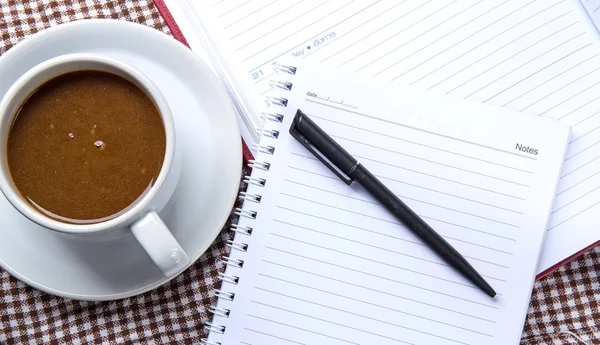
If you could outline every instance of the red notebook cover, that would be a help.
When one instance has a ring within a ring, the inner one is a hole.
[[[565,265],[570,262],[577,258],[581,255],[599,245],[600,245],[600,241],[598,241],[586,247],[561,261],[550,267],[536,276],[536,280],[542,279],[542,278],[551,273],[562,266]]]
[[[176,39],[189,47],[189,46],[184,36],[163,0],[153,0],[153,1]],[[600,245],[600,241],[587,247],[540,273],[536,276],[536,280],[541,279],[555,270],[575,259],[579,256],[598,245]],[[253,159],[253,157],[245,142],[242,139],[244,160],[247,161]]]
[[[190,47],[186,39],[183,34],[163,0],[153,0],[155,5],[162,16],[165,22],[170,29],[174,37],[183,44],[189,48]],[[242,138],[243,159],[246,163],[254,158],[250,150]]]

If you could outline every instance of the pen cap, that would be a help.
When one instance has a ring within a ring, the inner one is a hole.
[[[311,145],[325,158],[331,162],[338,169],[342,172],[347,175],[351,172],[357,163],[357,160],[355,159],[316,124],[305,114],[298,108],[293,123],[290,129],[291,134],[300,140],[304,139],[303,146]]]

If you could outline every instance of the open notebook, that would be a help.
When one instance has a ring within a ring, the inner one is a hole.
[[[184,32],[189,38],[202,33],[222,68],[217,71],[235,91],[233,98],[247,105],[250,98],[261,104],[260,94],[268,92],[273,63],[286,55],[401,84],[558,120],[573,126],[573,132],[539,270],[544,271],[599,240],[600,204],[600,34],[594,24],[600,21],[600,0],[457,0],[184,0],[187,16],[194,30]],[[249,111],[245,122],[250,124],[251,132],[255,132],[260,121],[258,112]]]
[[[295,69],[295,78],[282,73],[285,82],[274,83],[281,92],[269,96],[269,122],[250,177],[243,208],[237,210],[241,221],[231,229],[237,231],[218,296],[208,344],[424,344],[518,344],[536,271],[536,267],[567,146],[570,127],[558,122],[448,97],[441,97],[354,76],[322,66]],[[364,165],[445,238],[483,275],[499,294],[492,300],[452,269],[365,192],[355,185],[347,186],[289,135],[289,128],[297,108],[304,112]]]

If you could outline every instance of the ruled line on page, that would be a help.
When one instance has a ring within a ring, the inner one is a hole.
[[[387,13],[396,7],[404,3],[409,0],[403,0],[396,3],[392,6],[379,13],[378,15],[372,17],[366,21],[360,23],[361,24],[346,32],[338,36],[336,40],[328,41],[323,45],[320,46],[319,49],[315,49],[308,53],[302,56],[303,59],[310,55],[323,50],[324,47],[332,45],[333,43],[339,41],[339,39],[353,32],[374,20],[382,15]],[[343,21],[329,28],[330,29],[342,23]],[[364,9],[359,12],[360,14]],[[326,59],[320,62],[324,62],[327,58]],[[350,17],[346,19],[350,19]]]
[[[446,193],[429,188],[413,184],[403,181],[376,174],[375,176],[378,178],[387,180],[402,184],[421,189],[430,191],[464,200],[471,201],[475,200],[471,199],[449,193]],[[326,175],[322,174],[312,171],[288,165],[288,168],[296,170],[318,176],[334,180],[339,182],[339,178],[332,175]],[[502,207],[494,205],[486,204],[498,208],[502,208]],[[474,201],[480,203],[485,204],[485,203],[478,201]],[[525,199],[521,199],[521,201],[526,201]]]
[[[576,217],[581,214],[596,206],[600,204],[600,201],[599,201],[581,210],[575,214],[560,222],[555,225],[554,225],[547,230],[549,231]]]
[[[409,40],[392,48],[385,53],[378,56],[366,64],[355,70],[356,73],[388,56],[401,48],[443,25],[484,1],[479,1],[464,9],[459,12],[447,17],[439,23],[417,35],[413,35]],[[453,30],[448,32],[434,41],[414,52],[410,55],[400,60],[398,60],[391,65],[373,75],[376,76],[412,56],[416,54],[421,50],[426,48],[457,31],[458,30],[496,8],[493,8],[473,19],[465,23],[461,26]],[[394,35],[381,42],[381,44],[396,36]],[[501,4],[495,7],[500,7]]]
[[[395,239],[406,242],[420,245],[425,247],[425,245],[419,242],[411,241],[403,238],[382,233],[369,229],[364,228],[334,220],[303,212],[293,209],[288,208],[281,206],[277,206],[278,208],[292,212],[319,219],[345,226],[368,232]],[[508,241],[515,242],[516,239],[492,233],[471,229],[469,230],[474,231]]]
[[[277,13],[269,17],[249,28],[237,34],[230,38],[230,40],[233,40],[242,35],[263,24],[276,17],[280,15],[284,12],[292,8],[305,1],[307,0],[300,0],[292,5]],[[238,50],[240,49],[238,46]]]
[[[575,142],[579,140],[600,128],[600,126],[597,126],[584,133],[583,134],[572,139],[570,142],[571,143]],[[599,82],[594,85],[600,85],[600,82]]]
[[[312,114],[310,118],[315,118],[347,127],[370,133],[397,140],[403,142],[449,154],[466,158],[500,167],[506,168],[517,171],[523,172],[529,174],[533,174],[533,172],[529,170],[519,168],[483,159],[469,155],[456,152],[445,149],[406,139],[375,131],[345,123],[322,117]]]
[[[368,214],[359,213],[352,210],[346,209],[340,207],[334,206],[328,204],[322,203],[312,200],[299,197],[295,197],[288,194],[280,193],[283,195],[312,203],[350,213],[364,217],[388,223],[397,225],[401,225],[399,222],[393,221],[368,215]],[[459,228],[467,230],[478,230],[471,227],[439,219],[423,215],[419,215],[421,218],[429,220],[435,223],[439,223],[453,226]]]
[[[507,225],[519,228],[518,225],[505,222],[465,211],[445,206],[430,202],[424,201],[419,199],[413,198],[398,194],[394,194],[401,199],[411,200],[430,206],[443,209],[465,215],[496,223]],[[301,182],[288,179],[284,179],[285,182],[296,184],[305,187],[348,198],[363,202],[369,203],[375,205],[383,207],[379,202],[371,201],[347,195],[342,193],[338,193],[333,191],[306,184]],[[513,254],[489,247],[487,248],[510,254]],[[482,247],[485,247],[481,245],[475,244]]]
[[[574,199],[562,206],[551,212],[554,213],[555,213],[566,207],[580,199],[594,192],[599,189],[600,189],[600,186],[597,187],[588,191],[582,195]]]
[[[573,154],[565,159],[565,161],[567,161],[590,149],[600,143],[600,141],[597,141],[583,149]],[[598,114],[600,114],[600,110],[599,112],[593,114],[592,116],[594,116]]]
[[[273,338],[296,344],[303,345],[307,345],[304,343],[298,342],[290,339],[277,336],[263,332],[248,328],[244,328],[244,330],[267,336],[271,338]]]
[[[600,3],[597,1],[591,1],[587,0],[585,1],[581,1],[587,13],[597,28],[599,28],[600,26],[600,17],[598,11],[600,11]]]
[[[350,253],[308,242],[270,232],[269,234],[288,240],[314,247],[323,249],[340,254],[372,262],[391,267],[406,271],[414,272],[411,270],[406,268],[370,258]],[[385,250],[387,251],[407,257],[445,267],[450,267],[448,264],[425,259],[412,255],[408,255],[397,251],[389,250]],[[420,275],[426,276],[456,284],[457,284],[474,288],[473,286],[461,283],[448,279],[446,279],[427,274],[421,272]],[[506,280],[499,278],[483,274],[481,276],[501,282],[506,283]],[[471,259],[483,262],[488,262],[483,260],[479,260],[471,258]],[[498,264],[489,263],[496,266],[503,266]],[[510,269],[509,267],[505,266],[501,268]]]
[[[247,14],[241,18],[238,19],[231,23],[224,26],[224,29],[227,29],[232,26],[239,23],[244,20],[248,18],[266,8],[278,1],[280,0],[273,0],[273,1]]]
[[[338,340],[343,342],[358,345],[362,345],[357,343],[339,338],[334,337],[326,334],[320,333],[310,330],[291,325],[261,317],[251,314],[247,314],[247,316],[265,321],[281,325],[288,327],[306,332],[313,334],[319,335],[330,339]]]
[[[522,158],[530,160],[537,160],[537,157],[527,156],[513,152],[470,141],[434,132],[393,121],[384,119],[363,113],[357,111],[345,109],[340,107],[328,104],[310,99],[305,99],[305,101],[312,103],[318,104],[323,106],[335,109],[345,112],[350,113],[361,116],[371,119],[386,123],[391,124],[421,132],[456,141],[496,151],[505,153]],[[314,115],[306,114],[312,117]]]
[[[353,210],[347,209],[340,207],[331,205],[313,200],[300,197],[289,194],[283,193],[279,194],[292,198],[327,207],[350,213],[364,217],[388,223],[398,225],[402,224],[394,221],[365,214],[357,212]],[[469,230],[472,230],[473,228],[463,225],[454,223],[447,221],[434,218],[422,215],[419,215],[421,218],[430,220],[435,222],[439,222],[445,224]]]
[[[547,25],[569,14],[570,12],[564,13],[540,25],[505,44],[497,48],[491,52],[479,58],[473,62],[457,71],[445,78],[428,87],[427,90],[430,90],[449,80],[459,74],[474,66],[478,63],[500,51],[523,38],[533,33]],[[495,39],[518,27],[520,25],[525,23],[529,20],[546,11],[564,1],[564,0],[542,10],[497,34],[483,42],[475,46],[458,56],[445,63],[441,66],[418,80],[409,84],[412,85],[416,82],[421,80],[438,71],[459,60],[463,57],[482,47],[491,42]],[[510,15],[516,13],[524,7],[524,6],[514,11],[509,14]],[[442,52],[445,52],[457,46],[454,46]],[[485,29],[491,27],[491,25],[485,27]],[[537,0],[535,0],[526,5],[528,5]],[[508,15],[504,17],[505,19]]]
[[[570,52],[559,59],[555,60],[541,68],[530,74],[521,79],[500,91],[484,100],[483,103],[485,103],[500,95],[532,77],[541,72],[554,65],[586,48],[590,47],[593,43],[589,43],[574,51]],[[516,69],[508,73],[503,76],[504,77],[513,72],[517,70]],[[537,59],[543,55],[543,54],[535,58]],[[532,62],[533,60],[529,61]]]
[[[346,328],[365,333],[407,344],[414,344],[403,340],[373,332],[363,329],[350,326],[340,323],[310,315],[284,308],[272,305],[264,302],[260,302],[255,300],[251,300],[252,303],[283,311],[315,320]],[[353,313],[342,309],[334,308],[338,311],[368,319],[378,322],[394,326],[405,330],[414,332],[460,344],[469,345],[468,343],[445,337],[428,332],[409,327],[404,326],[394,323]]]
[[[510,227],[517,228],[521,227],[519,225],[498,220],[493,218],[476,215],[466,211],[442,205],[403,195],[394,193],[397,197],[404,199],[412,200],[423,204],[443,209],[465,215],[472,216],[476,218],[486,220],[495,223],[506,225]],[[375,205],[382,206],[377,202],[373,201],[365,200],[361,198],[352,197],[345,194],[335,192],[314,186],[310,185],[304,184],[298,181],[292,180],[288,178],[283,180],[285,181],[314,189],[319,190],[326,192],[330,194],[338,195],[350,198],[359,201],[369,203]],[[466,198],[461,198],[461,199],[474,202],[480,204],[488,206],[494,206],[489,204],[483,203]],[[445,193],[439,193],[451,196],[456,196],[451,194]],[[512,211],[508,209],[498,208],[503,210]],[[423,187],[422,189],[431,190]],[[419,187],[421,186],[413,185],[412,186]]]
[[[476,305],[485,309],[483,310],[499,310],[500,308],[494,305],[490,305],[465,298],[442,292],[429,288],[409,283],[357,269],[306,256],[281,249],[268,246],[266,248],[270,250],[324,264],[328,266],[334,267],[391,282],[426,292],[450,298],[456,301]],[[349,285],[366,289],[424,305],[440,309],[457,312],[457,311],[436,305],[432,305],[426,302],[405,296],[390,293],[347,281],[323,275],[310,271],[289,266],[276,262],[268,260],[263,260],[263,262],[292,270],[301,272],[329,280],[340,282]],[[436,278],[441,281],[440,284],[444,281],[465,287],[476,291],[478,288],[474,286],[445,280],[435,276],[429,276],[432,278]],[[419,274],[421,272],[406,269],[406,271]],[[472,317],[481,318],[476,316],[460,312],[460,314],[467,315]]]
[[[237,46],[236,52],[238,52],[244,48],[245,48],[256,42],[261,39],[279,30],[289,24],[309,13],[324,5],[330,1],[332,0],[325,0],[325,1],[316,6],[291,20],[287,21],[283,24],[255,39],[249,41],[245,41],[243,45],[238,47]],[[244,62],[250,58],[245,58],[247,59],[242,60],[242,62]]]
[[[529,188],[530,186],[523,183],[505,179],[498,177],[489,175],[472,170],[458,167],[453,165],[447,164],[430,159],[425,158],[412,155],[396,150],[390,149],[375,145],[367,143],[363,141],[352,139],[338,135],[331,134],[330,136],[345,141],[351,142],[372,148],[400,155],[422,161],[464,172],[465,172],[500,181],[512,184],[523,187]],[[361,158],[371,160],[370,158],[366,157],[354,156]],[[405,167],[395,166],[395,167],[403,169]],[[373,131],[372,133],[377,134],[382,134]]]
[[[413,271],[404,267],[385,262],[362,256],[342,251],[317,244],[304,241],[294,238],[270,232],[269,234],[280,238],[318,248],[344,255],[387,266],[402,270],[407,271],[421,275],[430,277],[435,279],[469,287],[474,287],[470,285],[465,284],[448,279],[442,278],[424,273],[420,272]],[[447,267],[451,267],[445,263],[432,261],[414,256],[411,257],[422,261],[437,265]],[[488,275],[480,274],[484,277],[495,280],[501,282],[506,283],[506,280]]]
[[[507,0],[503,2],[472,19],[464,23],[460,26],[422,47],[399,60],[395,61],[393,64],[386,67],[373,75],[374,77],[377,76],[418,53],[447,37],[465,27],[508,2],[511,0]],[[395,48],[384,55],[374,60],[360,68],[357,72],[362,69],[380,60],[384,57],[392,53],[400,48],[406,44],[410,43],[412,40],[400,46],[395,47]],[[391,80],[393,81],[432,59],[433,57],[422,62],[418,65],[413,67]],[[466,40],[480,32],[480,31],[467,36],[462,40]],[[501,19],[499,19],[487,26],[492,25]],[[461,44],[460,40],[457,44]]]
[[[472,329],[437,320],[425,317],[412,313],[369,302],[355,298],[319,289],[297,284],[296,285],[314,290],[353,301],[383,309],[393,311],[398,313],[434,323],[481,335],[492,337],[492,335]],[[341,311],[342,310],[328,305],[319,303],[287,294],[259,287],[255,287],[257,290],[299,301],[323,307],[329,309]]]
[[[450,298],[456,301],[478,305],[487,309],[493,309],[498,310],[499,308],[458,296],[442,292],[418,285],[408,283],[395,279],[375,274],[369,272],[340,265],[295,253],[272,247],[265,247],[268,249],[293,256],[321,263],[333,267],[339,268],[344,270],[362,274],[367,276],[384,280],[422,291]],[[398,298],[429,306],[432,306],[425,302],[404,296],[387,293],[383,291],[370,288],[347,281],[342,280],[308,271],[277,263],[267,260],[262,260],[266,263],[279,266],[285,268],[294,270],[309,274],[330,280],[344,283],[350,285],[394,296]],[[478,287],[467,285],[463,286],[476,290]],[[440,309],[449,310],[448,308],[438,307]],[[468,315],[468,316],[477,317],[477,316]]]
[[[370,50],[375,48],[404,32],[409,29],[441,11],[453,4],[459,0],[455,0],[447,4],[433,12],[422,18],[418,21],[404,28],[393,35],[382,41],[372,46],[360,53],[343,62],[337,66],[338,68],[343,66],[367,53]]]
[[[318,274],[276,263],[274,262],[266,261],[264,262],[270,264],[295,271],[300,272],[321,278],[342,283],[348,285],[375,292],[411,302],[436,309],[442,310],[463,316],[494,324],[496,323],[496,321],[474,315],[432,304],[416,300],[409,297],[405,297],[379,290],[359,285]],[[314,287],[272,276],[262,273],[258,273],[258,275],[263,277],[297,286],[338,296],[353,299],[349,297]]]
[[[416,260],[427,262],[429,263],[446,267],[450,267],[447,264],[437,261],[427,259],[414,255],[407,254],[399,251],[369,244],[360,241],[352,240],[339,236],[335,236],[331,235],[331,237],[342,238],[340,239],[358,244],[362,246],[366,246],[377,249],[383,251],[392,253],[409,258]],[[273,220],[280,224],[291,226],[297,229],[307,230],[312,232],[330,235],[325,233],[296,224],[285,222],[278,220]],[[305,244],[318,246],[319,248],[326,249],[332,249],[326,247],[303,241],[271,232],[270,234],[283,238]]]
[[[247,4],[251,2],[253,0],[247,0],[241,4],[219,15],[217,15],[217,18],[220,18],[234,11]]]
[[[335,134],[330,134],[332,137],[371,148],[396,154],[411,158],[424,162],[446,167],[454,170],[476,175],[485,178],[493,179],[520,187],[529,188],[529,185],[520,181],[509,180],[476,171],[472,169],[468,169],[460,168],[454,165],[442,163],[432,159],[428,159],[414,155],[409,154],[396,150],[390,149],[376,145],[370,144],[359,140],[351,139]],[[464,185],[475,188],[481,189],[510,197],[523,199],[523,197],[515,195],[510,195],[478,186],[443,177],[438,174],[432,174],[422,170],[410,169],[406,167],[384,162],[353,153],[354,157],[360,158],[414,173],[446,181]],[[395,138],[395,137],[379,133],[375,131],[369,131],[370,133],[377,134],[390,138]],[[310,115],[312,117],[321,119],[321,117]],[[446,152],[453,153],[453,152],[446,150],[440,150]],[[462,156],[470,157],[467,155],[458,154]],[[423,147],[429,147],[426,145],[419,145]],[[516,168],[513,170],[525,170]]]
[[[440,191],[440,190],[428,188],[423,186],[410,183],[405,180],[403,181],[392,179],[379,175],[375,175],[376,177],[386,179],[413,187],[444,195],[478,204],[487,206],[517,214],[524,214],[521,211],[481,201],[450,193]],[[319,160],[313,156],[309,156],[301,154],[294,152],[290,152],[291,154],[302,158],[317,161]],[[288,166],[288,167],[305,172],[312,173],[312,172],[307,170],[299,169],[295,167]],[[337,179],[336,177],[324,175],[318,175],[324,177]],[[395,195],[401,198],[401,195],[397,194]],[[418,202],[420,200],[414,199]]]
[[[589,176],[588,176],[584,179],[567,188],[561,191],[557,194],[557,196],[562,194],[567,191],[579,185],[589,179],[590,179],[595,176],[599,174],[600,174],[600,171],[598,171],[593,174]]]
[[[561,176],[561,178],[568,176],[573,173],[590,164],[599,159],[600,159],[600,156],[598,156],[590,160],[585,163],[574,169],[569,171]],[[596,128],[600,128],[600,126]],[[592,132],[591,130],[590,132]]]
[[[317,230],[304,226],[297,224],[276,219],[273,219],[273,221],[281,224],[287,225],[299,229],[301,229],[326,236],[361,245],[405,256],[418,259],[423,260],[444,266],[448,265],[443,265],[438,262],[420,258],[420,257],[414,255],[410,255],[399,251],[375,245],[370,244],[362,241],[355,240],[341,236],[331,234],[327,232]],[[467,242],[467,243],[498,252],[502,254],[509,255],[513,255],[512,253],[504,251],[489,247],[479,245],[471,242]],[[490,263],[502,268],[509,269],[511,267],[504,265],[500,264]],[[475,260],[479,260],[479,259],[465,255],[463,255],[464,257]]]
[[[428,0],[417,7],[394,19],[393,21],[368,34],[359,40],[344,48],[329,56],[321,61],[322,63],[353,46],[354,45],[370,37],[374,34],[389,26],[417,10],[422,7],[433,1],[434,0]],[[365,24],[363,24],[350,31],[353,31]],[[392,6],[388,11],[394,8],[396,6]],[[404,0],[400,5],[405,2]]]
[[[598,56],[600,54],[595,54],[578,63],[573,65],[567,69],[563,70],[559,73],[548,79],[539,84],[523,93],[512,99],[508,102],[502,105],[501,108],[513,102],[534,91],[540,87],[545,85],[575,68],[585,63]],[[580,107],[558,118],[557,120],[561,120],[575,111],[580,109]]]
[[[585,77],[592,74],[593,73],[598,70],[600,70],[600,67],[590,71],[586,71],[586,73],[566,84],[561,85],[559,88],[545,95],[541,98],[521,109],[518,111],[523,111],[533,106],[562,90],[571,85],[579,81]]]
[[[340,7],[320,18],[307,25],[287,36],[277,41],[266,47],[264,47],[260,50],[259,50],[255,53],[243,59],[242,62],[244,62],[260,54],[265,50],[271,48],[276,45],[310,27],[331,15],[339,11],[349,5],[356,0],[351,0],[350,2]]]
[[[421,175],[431,177],[439,180],[444,181],[463,186],[491,193],[497,195],[503,196],[518,200],[527,201],[527,199],[523,197],[504,193],[485,188],[465,183],[434,175],[414,170],[413,169],[403,168],[405,170]],[[394,179],[387,177],[383,177],[383,178],[396,181]],[[289,166],[291,168],[297,169],[299,167]],[[376,175],[377,177],[381,177],[380,175]]]
[[[569,97],[566,99],[551,107],[539,114],[537,116],[541,116],[545,114],[563,104],[580,95],[598,85],[600,85],[600,82],[597,82],[574,95]],[[571,141],[571,143],[576,140],[578,139],[575,139]],[[590,73],[595,72],[595,70],[591,72]]]
[[[502,222],[494,222],[492,218],[484,217],[488,219],[477,217],[473,217],[474,220],[481,219],[478,223],[483,224],[482,222],[489,221],[489,225],[497,224],[492,231],[503,232],[502,235],[488,231],[477,229],[460,222],[452,222],[442,219],[431,217],[424,215],[420,212],[418,212],[422,218],[430,221],[434,224],[441,224],[460,229],[480,233],[486,235],[511,241],[515,241],[515,239],[508,236],[511,232],[506,233],[506,226],[510,226],[510,223]],[[396,225],[401,225],[396,221],[378,217],[348,209],[309,199],[294,195],[287,192],[288,188],[286,187],[279,193],[292,199],[301,200],[314,204],[350,213],[354,215],[377,220]],[[489,242],[481,242],[469,237],[463,238],[464,236],[458,234],[454,236],[446,234],[442,236],[451,242],[455,241],[476,247],[501,253],[512,256],[512,252],[505,249],[498,248],[496,245],[492,246]],[[289,179],[284,179],[289,183],[296,184],[305,187],[361,202],[363,202],[381,207],[378,203],[358,198],[312,186]],[[505,264],[482,259],[477,257],[469,256],[471,259],[497,266],[508,268]],[[459,216],[463,217],[462,220],[472,218],[462,216],[463,212],[458,212]],[[302,214],[313,216],[313,218],[323,218],[304,212]],[[358,227],[358,229],[379,233],[368,229]],[[345,223],[337,221],[340,225]],[[429,207],[427,211],[432,211]],[[442,209],[447,209],[443,206]]]
[[[258,69],[275,61],[281,57],[287,54],[293,50],[309,42],[329,31],[336,26],[349,19],[353,17],[353,16],[347,18],[343,21],[336,24],[323,31],[307,40],[305,40],[289,49],[278,55],[269,59],[269,60],[264,62],[249,70],[247,73],[250,73]],[[431,1],[433,0],[429,0],[427,1]]]
[[[386,237],[395,239],[400,241],[417,245],[425,247],[426,245],[420,242],[414,241],[400,237],[391,235],[360,227],[328,218],[322,217],[304,212],[299,211],[295,209],[288,208],[278,205],[277,208],[291,212],[301,215],[306,216],[317,219],[322,220],[339,225],[352,228],[359,230]]]
[[[455,91],[477,79],[487,73],[491,71],[497,67],[507,62],[518,55],[531,49],[555,35],[573,26],[579,22],[576,22],[557,30],[550,34],[522,49],[497,63],[465,81],[456,86],[445,93],[446,95],[450,94]],[[544,54],[564,44],[577,37],[581,36],[582,32],[579,35],[559,44],[543,53]],[[474,63],[471,67],[477,64],[485,59],[485,57]],[[480,91],[480,89],[464,97],[467,98],[471,96],[478,91]],[[521,65],[519,68],[523,66]]]
[[[463,38],[451,46],[431,56],[392,79],[394,81],[424,64],[456,47],[462,43],[483,32],[487,29],[522,9],[532,3],[539,0],[534,0],[521,7],[507,14],[488,24],[479,30]],[[529,17],[519,23],[495,35],[484,42],[468,50],[457,57],[430,71],[418,79],[408,84],[411,86],[459,59],[459,58],[468,54],[482,45],[494,39],[515,28],[515,27],[529,19]],[[393,66],[390,66],[374,75],[375,76],[379,74]],[[495,11],[499,6],[493,8]],[[505,2],[500,5],[504,5],[507,2]],[[546,10],[542,10],[539,14]],[[423,51],[421,49],[416,52]]]
[[[384,148],[358,141],[333,135],[330,136],[335,137],[344,140],[349,141],[374,148],[390,152],[412,158],[421,160],[430,163],[442,166],[464,172],[476,175],[506,183],[512,184],[520,187],[529,188],[530,186],[526,184],[497,177],[477,172],[472,170],[460,168],[459,167],[430,160],[398,152],[393,150],[389,150]],[[400,169],[406,170],[406,168],[404,167],[385,162],[380,161],[367,157],[354,154],[355,157],[375,162],[393,167]]]
[[[593,113],[590,115],[584,118],[576,123],[571,126],[574,127],[575,127],[579,125],[583,122],[592,118],[599,114],[600,114],[600,111]],[[582,106],[576,109],[577,110],[581,109],[581,108],[590,104],[600,99],[600,96],[598,96],[585,104]]]

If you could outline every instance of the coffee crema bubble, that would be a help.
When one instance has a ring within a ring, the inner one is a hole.
[[[105,147],[105,143],[101,140],[97,140],[94,144],[97,149],[103,150]]]

